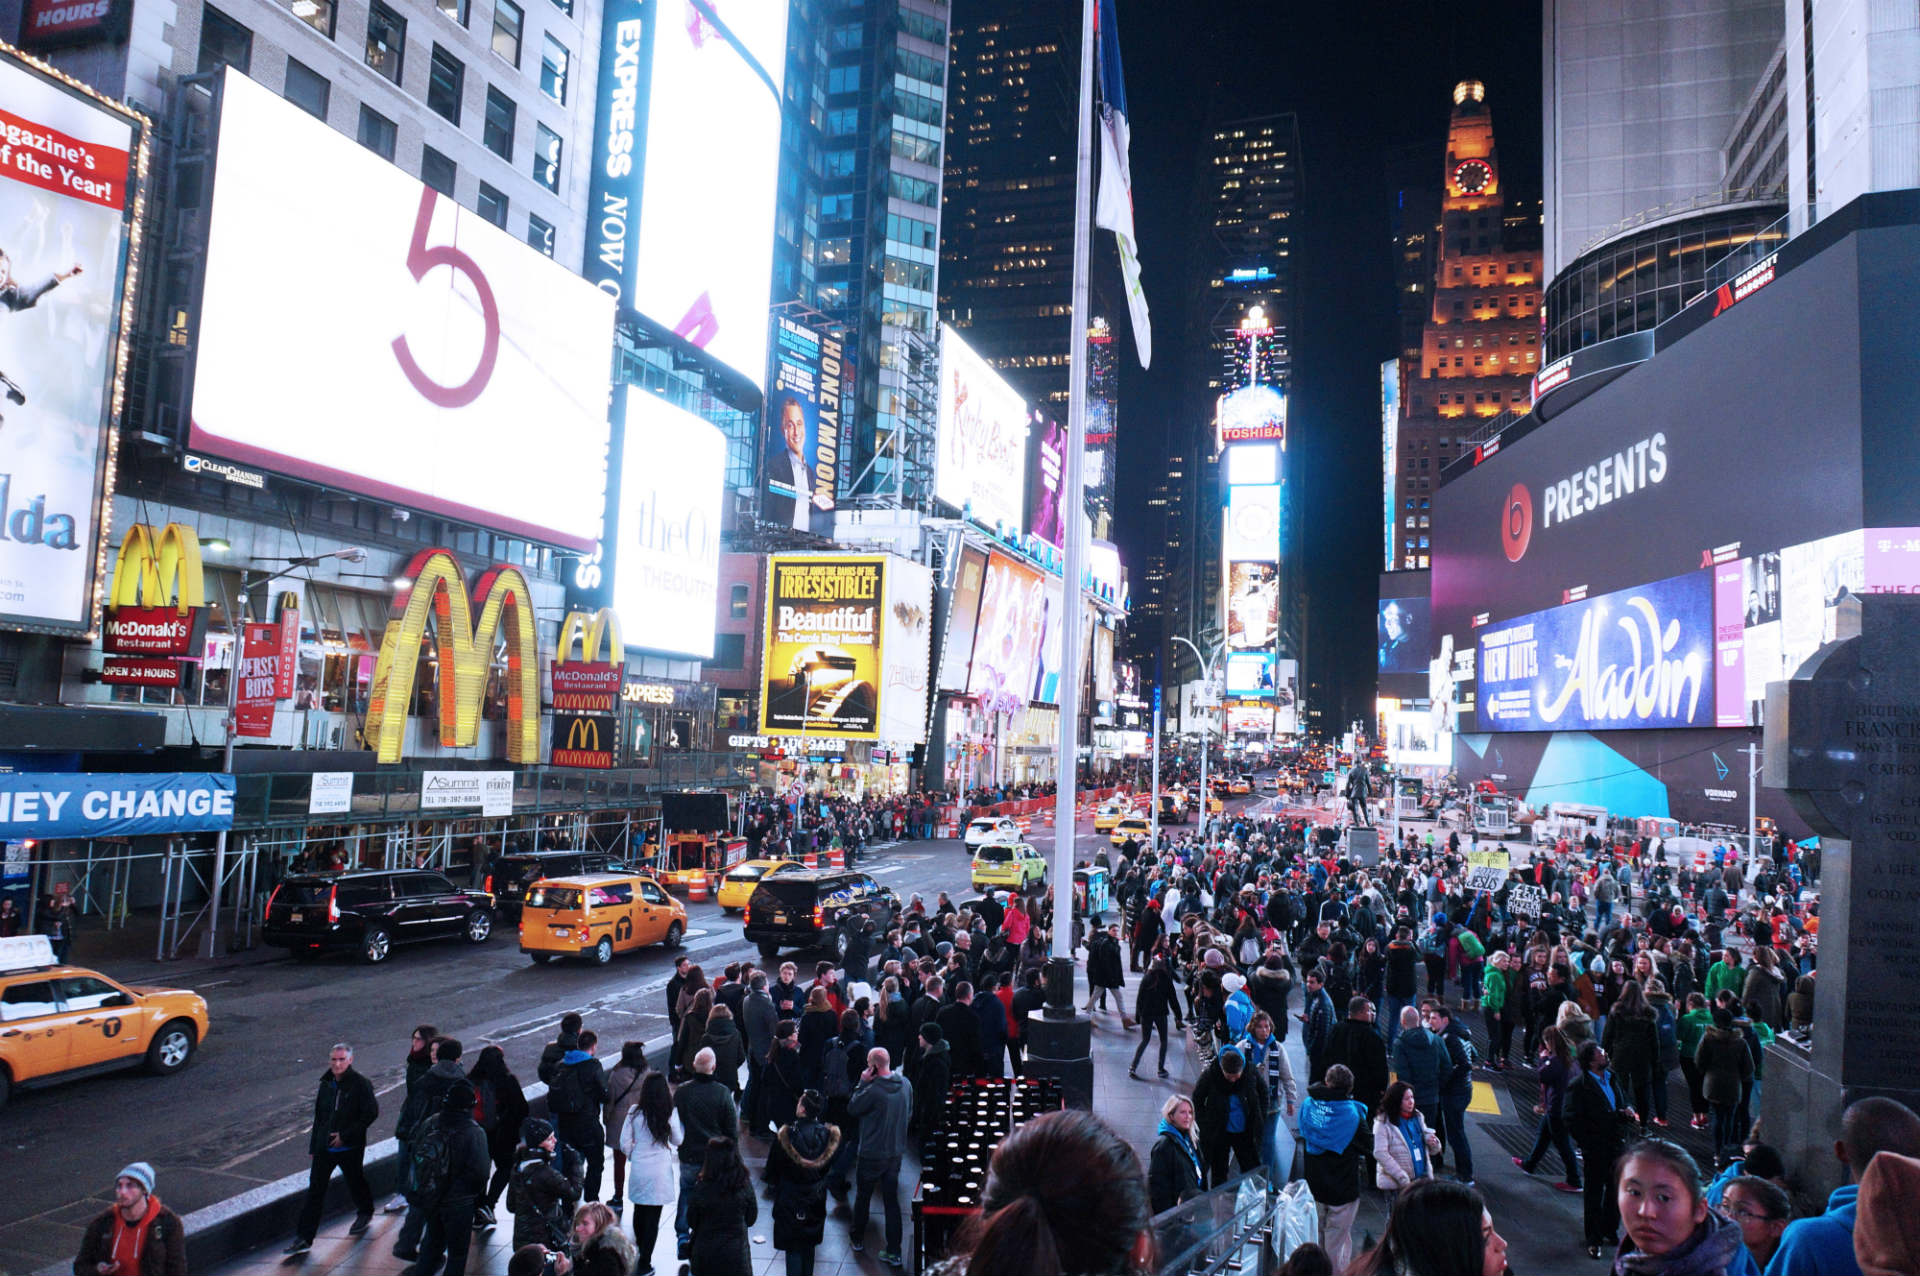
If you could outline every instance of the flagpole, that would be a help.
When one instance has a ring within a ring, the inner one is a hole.
[[[1059,736],[1054,853],[1052,870],[1053,916],[1052,953],[1056,979],[1072,980],[1072,891],[1075,850],[1075,792],[1077,784],[1079,706],[1081,693],[1079,652],[1082,632],[1082,581],[1086,551],[1084,540],[1084,460],[1089,276],[1093,182],[1094,73],[1095,69],[1094,18],[1096,0],[1081,0],[1080,67],[1072,283],[1069,344],[1070,392],[1064,482],[1062,656],[1062,672],[1059,697]]]

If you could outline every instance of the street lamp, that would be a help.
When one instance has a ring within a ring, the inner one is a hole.
[[[248,594],[252,589],[329,560],[364,563],[369,555],[364,547],[354,546],[316,555],[255,561],[285,562],[285,566],[273,571],[243,571],[236,613],[231,620],[231,630],[222,772],[231,774],[234,760],[240,658],[248,609]],[[208,925],[201,952],[202,957],[216,956],[221,891],[224,883],[229,832],[223,828],[216,835],[216,855],[208,908]]]
[[[1201,746],[1200,795],[1202,807],[1201,829],[1203,840],[1206,835],[1210,814],[1211,795],[1207,784],[1211,737],[1211,705],[1207,699],[1212,695],[1213,679],[1213,661],[1223,653],[1225,648],[1224,640],[1215,647],[1211,656],[1205,655],[1193,641],[1181,635],[1173,635],[1173,640],[1186,644],[1200,662],[1202,671],[1203,693],[1200,706],[1205,712],[1202,719]],[[1156,792],[1154,799],[1157,808],[1158,796]]]

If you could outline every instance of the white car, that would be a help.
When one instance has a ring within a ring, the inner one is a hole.
[[[977,818],[969,822],[964,832],[964,844],[969,850],[988,845],[1010,845],[1018,843],[1023,839],[1014,818],[1005,816]]]

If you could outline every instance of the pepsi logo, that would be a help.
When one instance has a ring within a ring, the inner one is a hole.
[[[1503,549],[1509,561],[1518,563],[1528,550],[1533,528],[1533,505],[1530,493],[1525,484],[1517,483],[1511,489],[1506,502],[1501,531]]]

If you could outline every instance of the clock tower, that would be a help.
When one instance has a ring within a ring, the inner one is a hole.
[[[1438,224],[1432,227],[1432,304],[1424,325],[1419,360],[1401,359],[1398,426],[1391,434],[1386,477],[1390,518],[1386,562],[1395,569],[1427,568],[1432,496],[1444,466],[1471,451],[1483,422],[1506,413],[1521,414],[1530,409],[1532,377],[1538,370],[1541,245],[1538,212],[1530,206],[1508,207],[1484,84],[1464,80],[1454,87],[1447,143],[1440,174],[1441,194]]]

